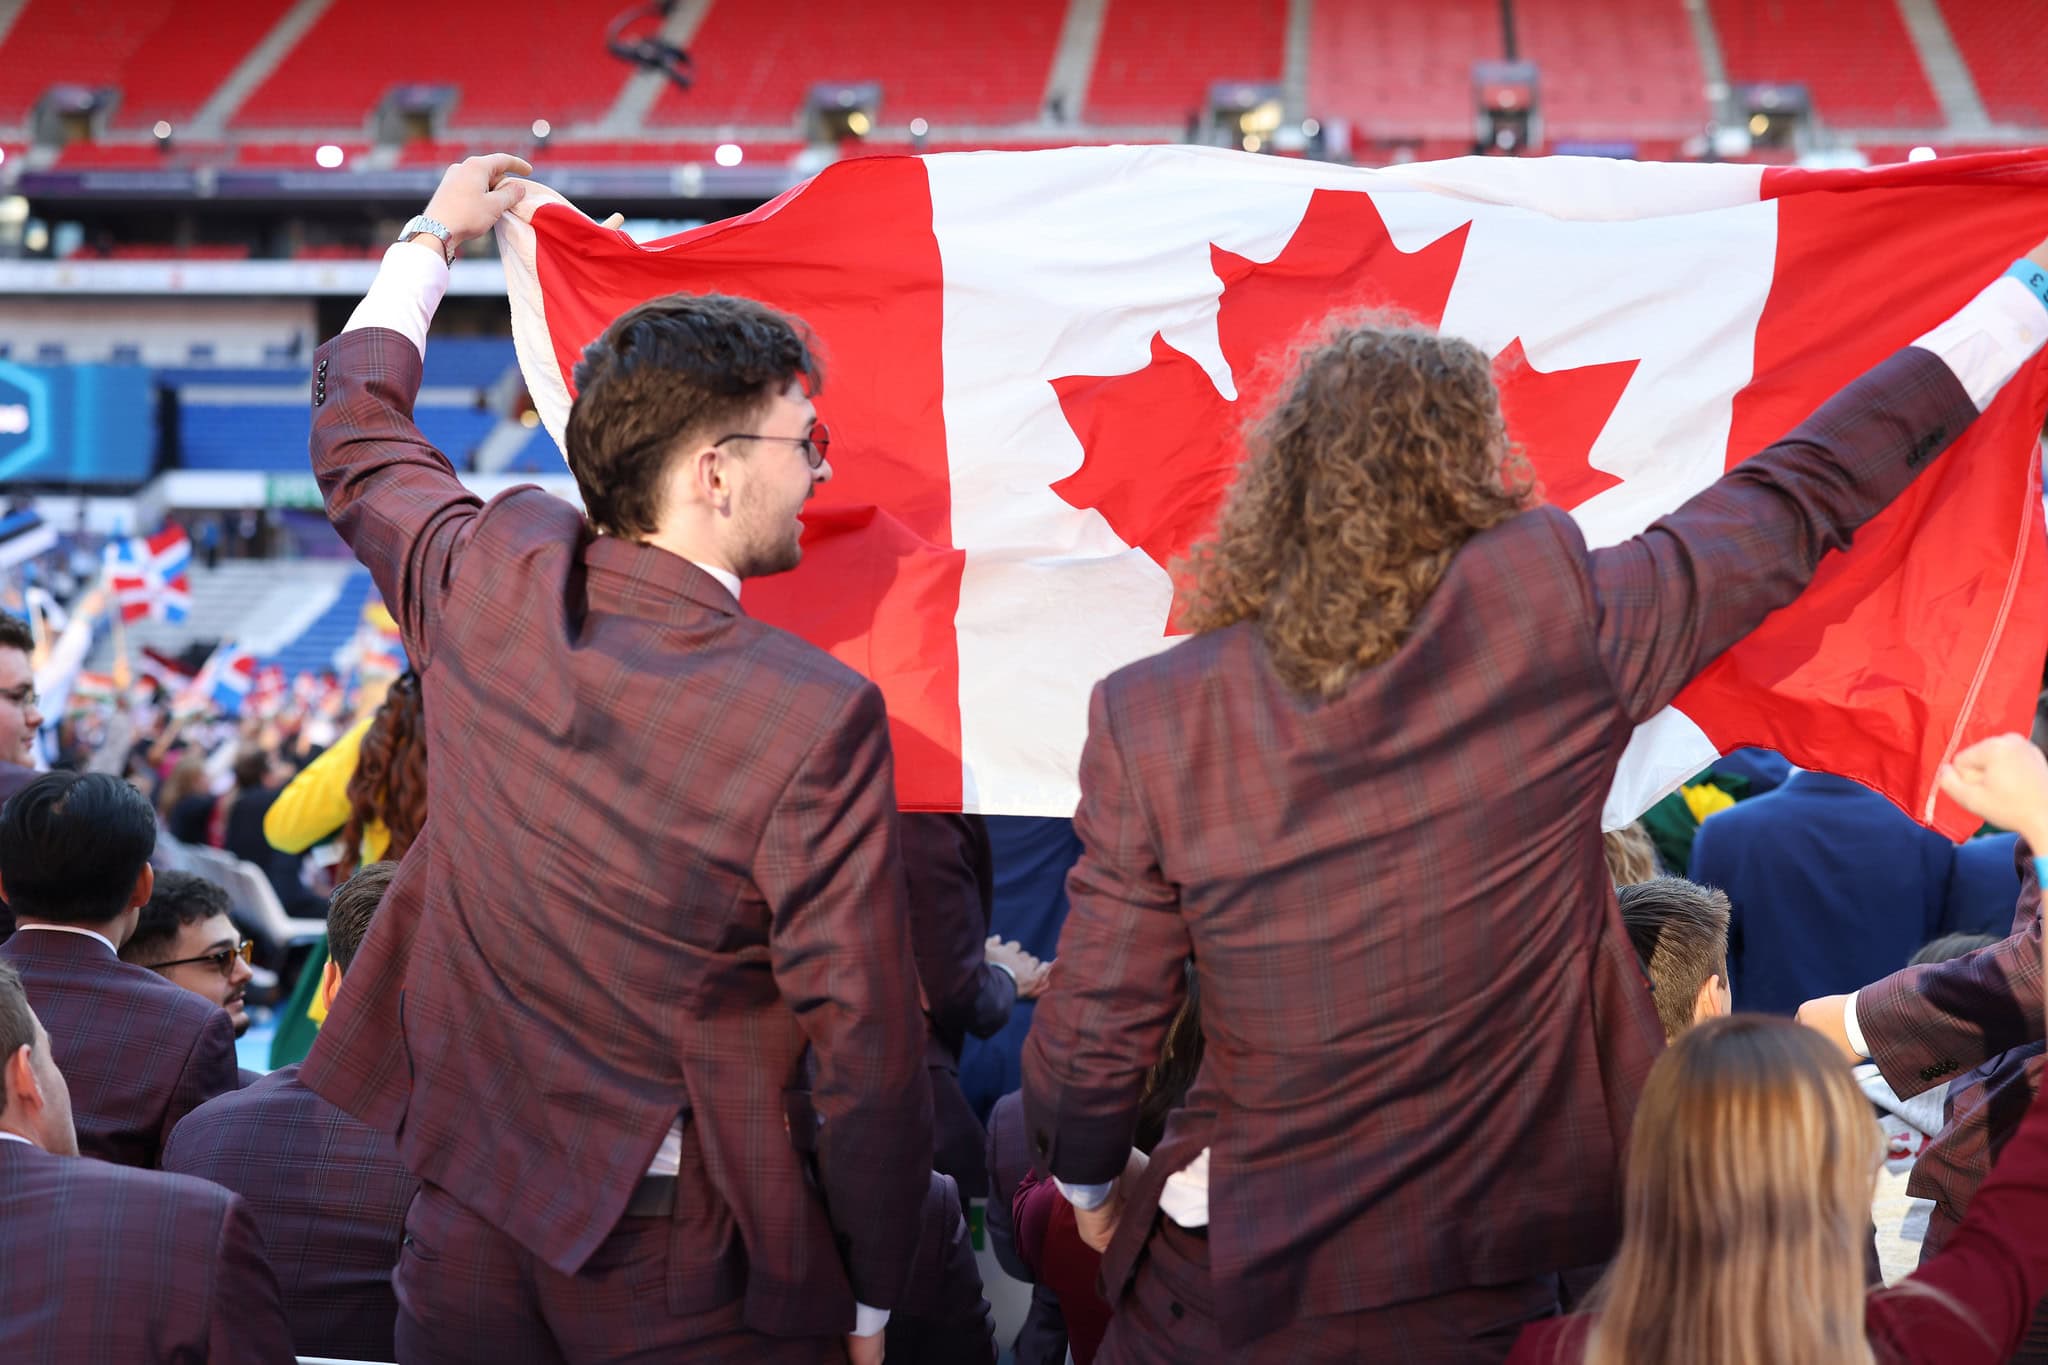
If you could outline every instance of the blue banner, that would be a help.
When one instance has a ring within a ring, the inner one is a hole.
[[[147,481],[156,469],[159,435],[156,413],[156,390],[149,370],[142,366],[90,365],[28,366],[0,360],[0,481],[60,484],[136,485]]]

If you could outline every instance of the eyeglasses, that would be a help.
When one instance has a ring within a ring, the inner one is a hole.
[[[223,947],[203,955],[158,963],[148,964],[153,970],[161,970],[176,966],[204,963],[210,965],[224,977],[232,973],[234,963],[238,958],[243,964],[251,963],[253,955],[253,941],[245,939],[236,948]]]
[[[825,463],[831,438],[828,427],[821,422],[814,425],[807,436],[798,437],[776,436],[742,433],[734,433],[720,438],[714,445],[721,445],[729,441],[741,439],[774,441],[798,444],[805,448],[805,457],[810,468],[816,470]]]
[[[26,683],[12,689],[0,690],[0,700],[7,701],[24,711],[34,708],[38,701],[38,695],[33,683]]]

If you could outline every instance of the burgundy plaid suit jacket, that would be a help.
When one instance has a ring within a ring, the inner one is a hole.
[[[1908,1193],[1935,1200],[1922,1255],[1939,1250],[1948,1240],[2041,1086],[2044,1038],[2040,914],[2042,894],[2029,845],[2021,839],[2014,850],[2023,885],[2009,937],[1962,958],[1902,970],[1858,992],[1856,1017],[1873,1060],[1896,1093],[1907,1099],[1945,1081],[1961,1083],[1970,1069],[1989,1062],[1985,1076],[1951,1095],[1949,1123],[1914,1161]]]
[[[1219,1328],[1238,1344],[1297,1318],[1338,1314],[1605,1261],[1617,1238],[1617,1162],[1661,1033],[1604,870],[1599,814],[1632,727],[1658,710],[1722,651],[1801,590],[1824,555],[1885,506],[1977,413],[1943,361],[1909,348],[1850,386],[1798,429],[1632,540],[1592,552],[1564,512],[1539,507],[1473,538],[1459,551],[1398,651],[1326,703],[1285,688],[1247,624],[1206,634],[1113,674],[1093,694],[1076,826],[1083,840],[1053,991],[1040,1005],[1024,1057],[1026,1112],[1041,1166],[1070,1183],[1107,1182],[1124,1167],[1143,1081],[1183,996],[1182,963],[1191,954],[1200,977],[1207,1056],[1104,1260],[1112,1302],[1129,1278],[1167,1175],[1210,1147],[1209,1246]]]
[[[896,834],[891,752],[880,691],[817,649],[745,615],[716,580],[673,554],[592,532],[574,507],[530,487],[478,504],[410,420],[421,356],[403,335],[375,328],[345,333],[317,353],[312,455],[333,524],[374,576],[421,674],[429,751],[429,823],[403,864],[301,1076],[317,1093],[396,1138],[405,1164],[559,1270],[573,1274],[608,1236],[678,1113],[688,1111],[709,1177],[731,1212],[694,1221],[744,1243],[748,1325],[784,1336],[849,1331],[858,1301],[890,1309],[902,1293],[930,1177],[930,1108]],[[672,1275],[723,1262],[731,1247],[702,1245],[671,1257]]]
[[[954,1177],[965,1201],[988,1194],[984,1130],[959,1082],[959,1061],[965,1036],[988,1037],[1005,1026],[1017,997],[1017,983],[1008,973],[986,962],[986,946],[993,914],[993,855],[985,823],[978,815],[904,812],[900,821],[901,852],[908,891],[914,955],[929,1024],[926,1059],[932,1086],[935,1170]]]
[[[294,1347],[302,1355],[378,1361],[395,1360],[394,1333],[397,1307],[391,1279],[403,1238],[406,1212],[419,1185],[399,1160],[391,1138],[337,1109],[300,1083],[295,1065],[256,1079],[250,1086],[204,1103],[179,1124],[163,1152],[163,1169],[212,1181],[242,1197],[262,1237],[279,1280]]]
[[[30,1004],[52,1038],[53,1057],[68,1083],[80,1148],[85,1155],[131,1167],[154,1168],[175,1125],[205,1100],[236,1090],[240,1082],[232,1023],[223,1009],[142,967],[119,960],[103,943],[78,933],[25,929],[0,944],[0,953],[20,971]]]
[[[290,1365],[295,1358],[274,1275],[255,1225],[238,1197],[205,1181],[120,1167],[88,1158],[58,1157],[23,1143],[0,1140],[0,1357],[11,1365],[82,1365],[86,1362],[207,1362],[211,1365]]]

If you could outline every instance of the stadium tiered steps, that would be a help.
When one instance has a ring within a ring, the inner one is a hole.
[[[1432,3],[1385,3],[1381,0],[1318,0],[1312,15],[1307,106],[1321,119],[1343,118],[1352,124],[1352,143],[1361,160],[1369,159],[1373,143],[1449,139],[1455,150],[1469,150],[1474,124],[1471,63],[1503,56],[1500,7],[1495,0],[1436,0]]]
[[[1874,128],[1892,127],[1929,128],[1940,125],[1943,113],[1894,0],[1708,0],[1730,82],[1804,82],[1818,118],[1835,127]]]

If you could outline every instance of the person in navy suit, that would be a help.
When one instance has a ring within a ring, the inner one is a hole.
[[[1694,842],[1689,879],[1726,892],[1732,908],[1728,961],[1735,1008],[1792,1015],[1805,1000],[1851,990],[1885,975],[1929,941],[1948,931],[1948,892],[1956,851],[1949,839],[1922,827],[1874,791],[1844,777],[1799,770],[1776,790],[1714,815],[1702,824]]]
[[[207,1179],[244,1197],[280,1272],[282,1292],[295,1350],[302,1355],[373,1360],[394,1360],[397,1307],[391,1274],[401,1252],[405,1215],[420,1183],[400,1162],[393,1139],[327,1103],[304,1085],[294,1064],[202,1105],[179,1123],[163,1153],[164,1169]],[[330,1009],[398,864],[380,861],[362,869],[332,893],[328,914],[329,956],[320,985],[321,999]]]
[[[232,1020],[221,1006],[117,955],[154,888],[155,812],[137,790],[111,775],[53,772],[36,778],[0,809],[0,890],[20,922],[0,953],[19,970],[32,1005],[53,1035],[57,1063],[68,1077],[83,1153],[122,1165],[154,1169],[174,1125],[202,1103],[239,1086]]]
[[[199,1179],[131,1169],[80,1157],[67,1086],[49,1035],[31,1008],[20,973],[0,961],[0,1256],[7,1292],[0,1300],[0,1361],[156,1363],[205,1360],[214,1365],[274,1365],[294,1359],[277,1284],[249,1211],[236,1195]]]

